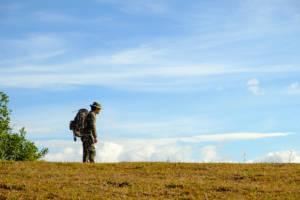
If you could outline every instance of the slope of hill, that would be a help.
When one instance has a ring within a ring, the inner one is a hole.
[[[0,164],[0,199],[87,199],[117,199],[121,198],[130,199],[255,199],[300,199],[300,164],[295,164],[268,163],[246,164],[212,163],[165,163],[161,162],[99,163],[94,164],[72,163],[36,162],[6,162],[2,161]]]

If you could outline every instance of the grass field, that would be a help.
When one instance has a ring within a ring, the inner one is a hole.
[[[254,164],[205,163],[178,163],[156,162],[144,162],[98,163],[94,164],[72,163],[36,162],[6,162],[2,161],[0,164],[0,199],[122,199],[120,198],[129,199],[300,199],[300,164],[294,164],[264,163]]]

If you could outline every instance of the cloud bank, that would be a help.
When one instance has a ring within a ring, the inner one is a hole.
[[[270,163],[274,162],[275,163],[300,163],[300,157],[296,154],[299,152],[292,150],[290,151],[281,151],[271,152],[267,154],[260,157],[258,157],[252,160],[247,161],[247,163],[263,163],[265,162]]]
[[[99,143],[95,144],[97,150],[96,161],[101,162],[142,161],[165,161],[168,159],[173,162],[213,162],[236,162],[232,155],[219,155],[218,153],[222,146],[223,145],[208,145],[203,147],[199,150],[192,147],[192,144],[197,142],[203,144],[206,142],[214,142],[227,141],[235,139],[256,139],[266,137],[271,137],[286,136],[293,133],[271,133],[267,134],[259,133],[233,133],[231,134],[207,135],[201,135],[192,137],[152,139],[136,139],[122,138],[100,139]],[[82,147],[81,141],[77,142],[62,140],[48,140],[44,141],[35,141],[35,144],[39,147],[49,147],[51,153],[45,157],[45,160],[50,161],[75,161],[80,162],[82,159]],[[53,148],[54,153],[51,152]]]

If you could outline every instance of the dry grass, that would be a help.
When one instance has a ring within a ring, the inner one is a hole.
[[[296,164],[239,164],[217,163],[165,163],[161,162],[103,163],[94,164],[72,163],[34,162],[0,162],[0,199],[117,199],[121,198],[130,199],[300,199],[300,165]]]

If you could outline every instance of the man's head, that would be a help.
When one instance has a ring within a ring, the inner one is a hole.
[[[91,105],[89,106],[91,106],[91,110],[95,112],[95,114],[99,114],[101,109],[102,109],[101,104],[97,102],[95,102]]]

